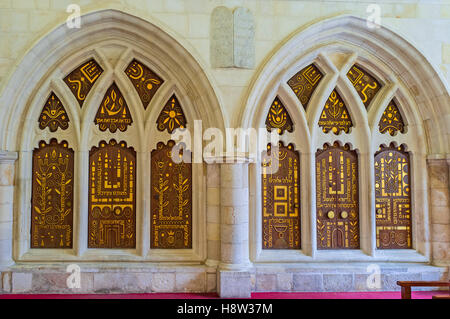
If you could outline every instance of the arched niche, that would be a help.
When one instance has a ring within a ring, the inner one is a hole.
[[[427,221],[429,217],[427,193],[426,159],[429,154],[445,154],[449,152],[448,135],[445,131],[445,118],[449,113],[448,89],[440,74],[423,55],[422,53],[397,34],[385,27],[374,29],[367,28],[365,19],[345,15],[319,21],[297,31],[271,52],[269,57],[256,73],[249,89],[241,115],[243,128],[254,127],[264,127],[265,114],[274,96],[284,96],[285,107],[290,111],[293,122],[299,122],[303,127],[297,126],[297,130],[303,131],[301,143],[307,147],[302,152],[301,163],[302,185],[311,185],[301,191],[302,213],[302,250],[294,252],[265,253],[260,248],[260,217],[261,209],[259,188],[260,182],[258,164],[250,164],[250,217],[251,237],[250,251],[253,262],[271,262],[278,260],[287,262],[340,260],[343,256],[337,252],[317,252],[315,222],[316,218],[314,153],[325,143],[347,143],[357,150],[359,156],[360,216],[361,248],[357,251],[347,252],[354,261],[400,261],[421,262],[430,260],[430,233]],[[376,249],[375,240],[374,155],[383,140],[387,144],[396,139],[399,144],[406,144],[412,155],[413,187],[413,233],[420,234],[413,239],[413,249],[409,251],[383,252]],[[348,134],[323,133],[317,123],[325,103],[335,88],[345,102],[352,119],[353,126]],[[305,113],[304,108],[286,83],[297,72],[312,62],[325,74],[312,95]],[[378,122],[386,105],[394,96],[399,103],[408,126],[407,134],[399,134],[395,137],[386,137],[378,133]],[[374,75],[382,86],[367,109],[347,76],[348,71],[355,63]]]
[[[25,261],[107,260],[182,261],[199,261],[205,258],[206,245],[204,199],[205,185],[203,164],[194,164],[193,180],[194,196],[193,200],[194,222],[192,249],[181,251],[161,251],[153,254],[149,248],[149,212],[150,152],[155,146],[155,120],[171,93],[175,93],[183,106],[188,123],[188,129],[192,129],[194,120],[201,120],[203,128],[214,127],[224,130],[225,124],[222,109],[208,76],[196,58],[173,37],[160,29],[157,25],[123,12],[115,10],[102,10],[81,16],[82,29],[68,29],[65,24],[59,26],[41,39],[21,60],[0,96],[2,115],[0,149],[19,152],[17,171],[15,217],[17,221],[14,226],[17,235],[14,241],[14,259]],[[75,160],[74,225],[74,244],[72,249],[62,251],[48,250],[38,252],[29,250],[31,175],[32,151],[38,141],[49,139],[53,136],[49,132],[39,130],[37,120],[47,97],[51,91],[55,92],[62,102],[70,118],[70,127],[59,136],[57,141],[65,139],[75,151]],[[90,149],[102,140],[109,141],[113,138],[117,141],[125,141],[136,150],[140,172],[137,179],[137,243],[135,249],[118,251],[114,253],[87,249],[87,212],[88,154]],[[126,100],[134,123],[124,132],[100,132],[94,122],[95,115],[106,92],[114,81]],[[124,71],[133,59],[137,59],[163,78],[164,82],[145,110],[138,95]],[[76,67],[92,58],[102,67],[103,73],[94,84],[81,108],[63,79]],[[167,143],[167,136],[161,135],[162,141]]]

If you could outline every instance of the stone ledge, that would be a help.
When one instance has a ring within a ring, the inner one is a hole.
[[[0,163],[6,163],[15,162],[18,158],[18,152],[6,151],[0,151]]]
[[[69,288],[67,281],[72,274],[66,271],[65,267],[58,265],[41,266],[32,267],[11,267],[8,272],[0,273],[0,291],[4,293],[46,293],[50,294],[105,293],[140,293],[163,292],[197,292],[216,291],[216,270],[206,266],[192,267],[188,266],[175,268],[167,267],[150,268],[145,270],[139,269],[118,268],[106,269],[86,269],[81,264],[80,283],[80,288]]]
[[[110,269],[101,268],[85,270],[81,266],[80,288],[68,288],[67,281],[70,275],[62,265],[36,265],[32,267],[21,267],[15,266],[0,274],[0,292],[5,293],[66,293],[70,294],[85,293],[141,293],[164,292],[187,292],[200,293],[217,291],[222,298],[249,298],[252,291],[265,292],[289,292],[312,291],[324,292],[343,291],[397,291],[401,289],[395,284],[399,280],[448,280],[448,268],[432,266],[424,264],[389,263],[375,265],[380,266],[380,288],[368,288],[367,281],[374,271],[366,271],[370,264],[334,263],[325,264],[293,264],[259,265],[246,271],[216,271],[215,267],[198,266],[174,267],[162,267],[143,269],[114,268]],[[433,288],[425,287],[415,290],[430,290]]]

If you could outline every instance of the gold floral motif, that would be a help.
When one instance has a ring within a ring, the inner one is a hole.
[[[52,91],[43,108],[39,118],[39,127],[42,131],[48,126],[51,132],[55,132],[59,127],[63,130],[67,130],[69,123],[69,119],[65,109],[63,105],[57,96],[53,93]]]
[[[156,248],[177,249],[192,248],[192,164],[183,162],[177,163],[172,160],[172,152],[176,143],[171,140],[166,144],[159,142],[156,149],[152,151],[151,156],[151,235],[152,233],[151,247]],[[191,152],[186,150],[182,150],[179,155],[184,158],[191,158]]]
[[[379,129],[380,133],[384,133],[387,131],[392,137],[398,132],[404,133],[404,122],[401,114],[394,100],[391,101],[386,108],[379,122]]]
[[[328,133],[331,129],[333,133],[337,135],[342,129],[345,133],[349,133],[349,128],[353,126],[349,113],[346,106],[344,102],[335,89],[330,95],[322,111],[318,124],[322,129],[324,133]]]
[[[95,124],[99,125],[99,129],[102,131],[106,131],[108,128],[113,134],[118,129],[123,132],[127,129],[128,125],[131,125],[133,121],[129,110],[126,102],[122,94],[114,81],[113,84],[109,87],[97,112],[94,122]]]
[[[72,248],[73,204],[73,187],[74,153],[65,140],[58,144],[57,139],[52,139],[48,145],[43,141],[41,141],[38,148],[33,151],[32,203],[31,222],[31,248]]]
[[[270,108],[265,122],[267,130],[270,132],[273,128],[277,129],[279,134],[283,134],[284,130],[286,130],[289,132],[293,132],[293,123],[287,111],[284,106],[281,102],[278,97],[276,97]]]
[[[173,95],[166,104],[159,115],[157,121],[157,127],[159,131],[163,131],[167,129],[168,133],[172,133],[175,129],[179,128],[182,129],[186,127],[187,122],[183,111],[180,104],[177,99],[175,95]]]

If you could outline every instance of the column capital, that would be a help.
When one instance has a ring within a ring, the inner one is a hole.
[[[0,150],[0,164],[7,163],[15,162],[18,158],[18,152]]]

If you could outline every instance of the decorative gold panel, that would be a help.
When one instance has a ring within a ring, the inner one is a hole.
[[[173,249],[192,248],[192,164],[183,162],[177,163],[172,162],[172,152],[175,142],[171,140],[166,144],[159,142],[156,149],[151,152],[151,248],[164,248]],[[192,153],[185,151],[189,153],[182,156],[192,157]]]
[[[304,107],[306,110],[306,108],[313,93],[323,77],[322,73],[320,71],[314,64],[311,64],[301,70],[297,73],[287,82],[298,98]]]
[[[57,96],[52,92],[51,93],[44,106],[39,117],[39,127],[42,131],[48,126],[51,132],[55,132],[59,127],[63,130],[67,129],[69,125],[69,118],[65,109],[63,105]]]
[[[39,148],[34,149],[33,153],[32,178],[32,197],[31,226],[31,248],[72,248],[73,224],[73,197],[74,153],[65,140],[58,144],[57,139],[51,139],[49,144],[43,141],[39,142]]]
[[[71,72],[71,73],[64,78],[64,81],[72,92],[81,107],[82,107],[86,97],[94,84],[103,71],[101,67],[97,63],[94,59],[92,59],[82,64]]]
[[[345,133],[349,133],[349,128],[353,126],[349,113],[346,106],[344,102],[336,90],[333,90],[328,99],[321,114],[318,124],[326,134],[330,130],[337,135],[342,129]]]
[[[399,131],[404,134],[404,122],[401,114],[394,100],[391,101],[386,108],[379,122],[379,129],[380,133],[384,133],[387,131],[392,137]]]
[[[359,66],[353,65],[347,74],[347,76],[355,88],[362,101],[366,108],[369,106],[372,100],[381,87],[379,83],[371,74],[364,70]]]
[[[113,134],[118,129],[123,132],[127,129],[128,125],[131,125],[133,121],[125,99],[117,86],[114,81],[107,91],[97,112],[94,122],[95,124],[99,125],[99,129],[102,131],[106,131],[108,128]]]
[[[125,71],[126,74],[132,83],[138,94],[140,98],[143,105],[144,109],[146,109],[149,103],[156,93],[156,92],[163,83],[164,81],[156,74],[142,63],[134,59],[128,66]]]
[[[263,249],[300,249],[300,175],[299,154],[290,143],[287,147],[280,141],[278,150],[279,154],[279,167],[277,172],[272,173],[270,158],[271,146],[269,143],[267,152],[263,153],[262,169],[262,198],[263,220]]]
[[[187,122],[184,113],[178,100],[175,95],[173,95],[165,105],[158,117],[157,122],[157,127],[159,131],[163,131],[167,129],[168,133],[172,133],[175,129],[180,128],[182,129],[186,127]]]
[[[389,147],[380,147],[379,151],[375,153],[375,184],[376,206],[376,233],[377,247],[381,249],[401,249],[412,248],[411,204],[411,188],[409,155],[405,150],[403,146],[397,147],[391,144]]]
[[[284,130],[286,130],[289,132],[293,132],[293,123],[289,114],[280,100],[277,96],[272,104],[270,108],[265,122],[267,130],[270,132],[273,128],[277,129],[279,134],[283,134]]]
[[[317,249],[355,249],[359,248],[359,204],[358,161],[357,152],[349,148],[348,144],[342,147],[337,142],[332,146],[325,144],[323,150],[316,151],[316,176],[317,230]]]
[[[88,244],[88,248],[135,248],[136,244],[136,176],[137,172],[136,153],[132,147],[127,147],[127,143],[123,142],[118,143],[113,139],[108,143],[104,141],[99,142],[99,147],[92,147],[89,154],[89,206],[88,231],[89,235]]]

